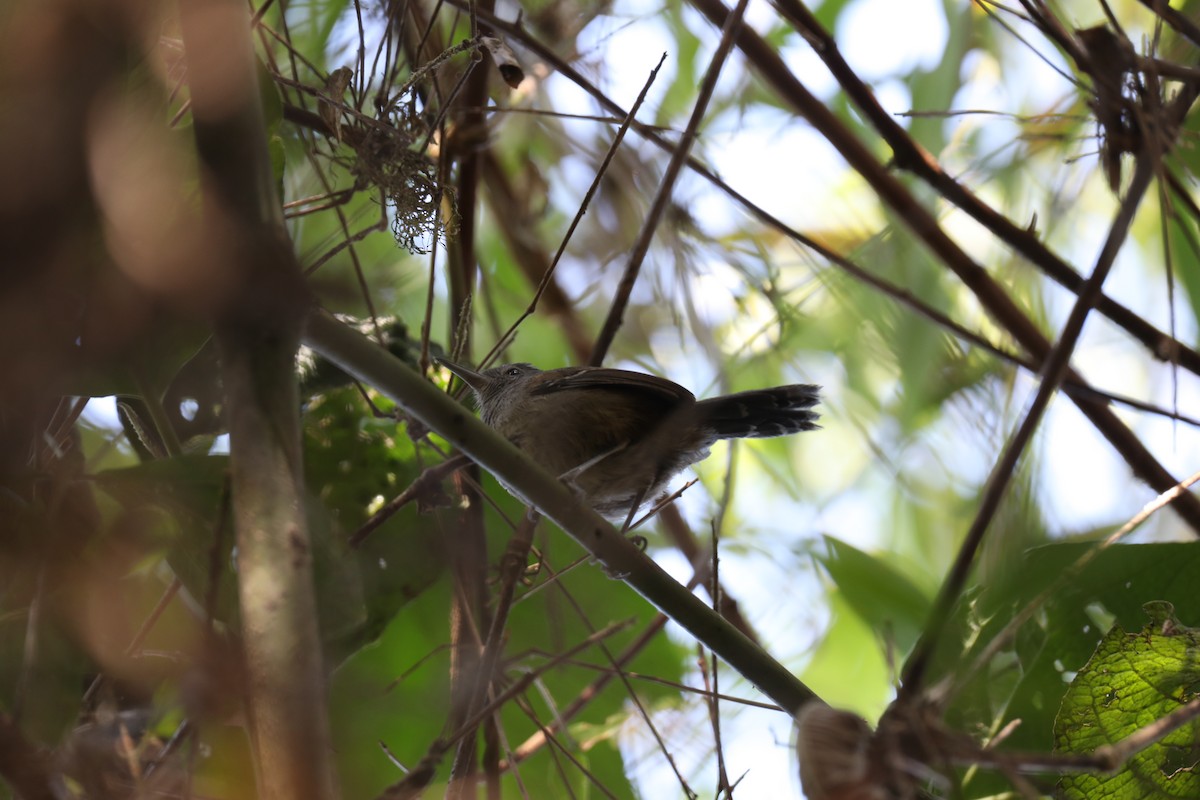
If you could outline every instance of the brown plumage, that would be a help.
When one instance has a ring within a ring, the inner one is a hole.
[[[666,379],[631,371],[593,367],[570,367],[544,371],[525,363],[503,365],[478,372],[444,361],[440,362],[470,386],[478,401],[482,419],[553,474],[561,476],[578,489],[597,512],[612,518],[624,518],[643,502],[656,496],[677,472],[707,457],[711,445],[718,439],[781,436],[816,428],[819,386],[793,385],[744,392],[698,401],[690,391]]]

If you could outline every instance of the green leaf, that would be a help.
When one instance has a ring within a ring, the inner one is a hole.
[[[915,643],[927,618],[931,601],[919,588],[887,562],[829,536],[824,536],[829,553],[816,557],[829,573],[848,604],[877,634],[888,633],[899,653],[907,653]]]
[[[222,533],[221,550],[216,555],[217,592],[214,613],[217,620],[235,627],[238,621],[235,542],[231,520],[218,520],[230,460],[224,455],[187,456],[145,462],[136,466],[97,473],[96,486],[121,503],[126,514],[135,514],[151,523],[140,527],[151,533],[151,543],[160,543],[169,565],[191,595],[199,601],[208,596],[214,576],[214,548],[218,531]],[[345,555],[337,542],[335,521],[319,498],[308,496],[306,508],[322,637],[328,642],[344,642],[368,623],[357,559]]]
[[[271,71],[261,58],[256,58],[256,68],[261,107],[263,112],[264,128],[269,137],[273,137],[283,120],[283,99],[281,91],[275,82]]]
[[[99,472],[95,477],[97,487],[121,503],[127,513],[137,513],[160,522],[157,533],[163,543],[167,562],[193,598],[201,601],[208,595],[212,574],[212,551],[222,493],[229,467],[228,456],[188,455],[172,458],[149,461],[130,467]],[[230,575],[231,563],[227,555],[222,561],[214,616],[221,622],[232,623],[236,618],[237,600],[235,579]],[[225,532],[225,549],[227,554],[233,550],[233,534],[228,528]]]
[[[115,353],[107,353],[97,356],[85,355],[64,378],[62,392],[76,396],[101,397],[116,395],[142,396],[143,387],[161,393],[181,368],[203,347],[210,334],[206,328],[192,321],[183,320],[159,313],[141,332],[131,346]]]
[[[1100,746],[1118,743],[1149,723],[1163,717],[1194,699],[1200,679],[1200,630],[1185,627],[1174,618],[1170,603],[1147,603],[1146,610],[1152,621],[1139,632],[1131,634],[1115,624],[1072,682],[1063,699],[1054,728],[1056,753],[1088,754]],[[1122,769],[1111,775],[1088,773],[1064,776],[1058,783],[1058,797],[1068,800],[1149,800],[1153,798],[1200,798],[1200,775],[1194,770],[1200,753],[1200,723],[1192,722],[1133,755]]]
[[[1023,722],[1005,741],[1008,748],[1045,752],[1051,748],[1054,719],[1072,672],[1084,668],[1109,624],[1114,621],[1128,631],[1139,627],[1144,619],[1143,604],[1157,600],[1169,601],[1186,620],[1200,617],[1200,542],[1163,544],[1117,545],[1098,553],[1079,573],[1053,591],[1034,621],[1026,624],[1013,644],[1003,650],[989,671],[971,677],[971,684],[958,701],[951,715],[958,726],[993,725],[997,714]],[[1061,575],[1097,545],[1090,543],[1053,544],[1028,551],[1017,567],[978,594],[963,599],[958,640],[944,642],[946,670],[969,664],[1017,612],[1060,580]],[[964,655],[962,639],[969,637],[972,645]]]
[[[682,115],[689,113],[699,79],[697,72],[697,63],[699,40],[688,28],[677,4],[672,3],[663,13],[663,19],[674,38],[674,48],[669,59],[674,65],[674,76],[663,97],[656,114],[656,125],[670,126]]]
[[[268,139],[268,152],[271,164],[276,190],[281,202],[285,199],[284,175],[286,164],[286,149],[282,137],[276,134],[271,134]]]
[[[435,515],[417,513],[415,505],[402,510],[377,529],[358,549],[344,556],[345,561],[355,565],[355,581],[361,581],[361,602],[365,611],[364,616],[350,628],[335,632],[326,638],[327,662],[331,670],[369,644],[376,642],[401,609],[430,589],[445,572],[445,548],[442,543],[443,532]],[[333,589],[318,582],[318,589]]]
[[[1197,251],[1197,244],[1200,240],[1200,234],[1191,217],[1181,217],[1174,218],[1169,224],[1169,245],[1171,249],[1173,268],[1194,313],[1200,316],[1200,255]]]
[[[850,606],[841,591],[829,592],[828,601],[831,616],[826,635],[814,652],[800,679],[820,697],[832,706],[852,711],[868,719],[875,719],[881,714],[892,692],[892,679],[877,634]]]

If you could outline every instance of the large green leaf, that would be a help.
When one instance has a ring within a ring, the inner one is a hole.
[[[827,603],[830,613],[830,620],[825,635],[812,654],[801,678],[820,697],[831,705],[852,711],[866,718],[875,719],[881,714],[892,694],[894,677],[890,672],[878,631],[870,627],[852,608],[840,592],[829,592]]]
[[[885,560],[876,557],[832,537],[826,535],[827,554],[816,556],[836,583],[845,600],[872,630],[882,637],[891,637],[891,643],[900,655],[907,653],[915,642],[927,620],[931,599],[906,577]]]
[[[951,715],[959,727],[992,726],[997,716],[1022,722],[1004,743],[1007,748],[1047,753],[1053,745],[1054,720],[1071,676],[1085,666],[1112,622],[1128,630],[1139,630],[1144,619],[1143,604],[1154,601],[1170,601],[1183,619],[1200,619],[1200,543],[1117,545],[1098,553],[1081,571],[1064,582],[1059,579],[1084,556],[1093,552],[1094,544],[1054,544],[1030,550],[1015,570],[978,594],[963,599],[959,639],[945,642],[946,669],[955,670],[971,662],[1016,613],[1048,589],[1055,589],[1031,621],[1022,628],[1015,642],[1004,648],[982,674],[961,677],[968,682]],[[970,638],[970,650],[962,651],[965,636]]]
[[[1115,624],[1071,683],[1063,699],[1054,727],[1055,751],[1063,753],[1088,754],[1103,746],[1115,744],[1200,696],[1200,667],[1196,658],[1200,651],[1200,629],[1188,628],[1175,619],[1170,603],[1147,603],[1150,622],[1135,633],[1129,633],[1121,626]],[[1111,775],[1088,773],[1067,775],[1059,780],[1057,796],[1065,800],[1147,800],[1200,797],[1200,775],[1194,770],[1200,758],[1200,723],[1191,722],[1131,756],[1123,768]]]

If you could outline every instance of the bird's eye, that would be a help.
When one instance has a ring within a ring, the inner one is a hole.
[[[508,369],[505,374],[510,377],[516,377],[522,374],[521,368],[513,367]]]

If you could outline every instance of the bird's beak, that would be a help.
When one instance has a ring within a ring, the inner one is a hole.
[[[462,366],[441,358],[434,358],[435,362],[448,370],[458,377],[472,389],[477,392],[481,391],[488,385],[488,379],[481,374],[466,367]]]

